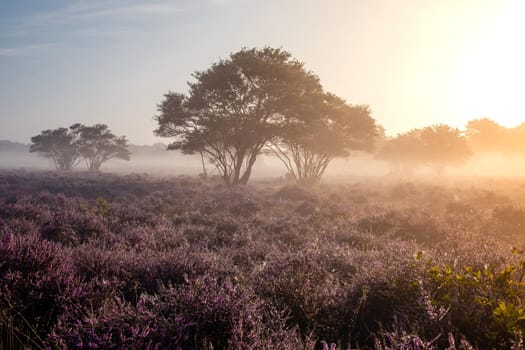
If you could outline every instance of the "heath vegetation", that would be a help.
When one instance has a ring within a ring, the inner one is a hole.
[[[365,348],[386,349],[520,348],[525,327],[525,259],[524,254],[525,212],[521,206],[525,196],[525,185],[518,181],[496,181],[488,191],[485,180],[440,185],[425,181],[398,183],[376,180],[304,187],[283,180],[262,182],[236,188],[192,178],[156,178],[145,175],[118,176],[109,174],[3,171],[0,176],[0,348],[161,349],[334,349]]]

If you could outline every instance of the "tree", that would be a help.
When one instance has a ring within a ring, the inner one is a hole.
[[[432,167],[438,176],[444,172],[445,167],[452,165],[458,165],[462,164],[469,158],[472,153],[467,143],[466,139],[462,134],[460,130],[444,124],[439,124],[419,129],[415,129],[403,134],[398,135],[397,137],[386,142],[376,156],[378,158],[387,161],[391,166],[394,171],[399,171],[405,174],[411,172],[417,165],[424,165]]]
[[[319,181],[330,162],[336,157],[344,157],[349,155],[351,150],[371,151],[380,131],[374,119],[370,117],[370,109],[366,106],[355,106],[349,105],[342,99],[332,94],[322,94],[308,98],[309,104],[301,103],[296,115],[289,124],[283,126],[279,134],[274,137],[268,148],[270,152],[279,158],[293,177],[300,183],[313,183]]]
[[[53,159],[55,166],[57,170],[66,171],[72,170],[83,158],[89,171],[98,171],[103,163],[111,159],[117,158],[126,160],[130,160],[130,153],[127,148],[127,140],[123,137],[117,137],[108,129],[107,125],[101,124],[97,124],[93,126],[87,126],[77,123],[67,128],[59,128],[52,130],[44,130],[41,134],[31,138],[30,152],[36,152],[45,157]]]
[[[507,145],[507,152],[522,155],[525,151],[525,123],[522,123],[509,130],[509,141]]]
[[[106,124],[96,124],[92,126],[87,126],[78,124],[74,126],[76,134],[78,135],[77,143],[79,152],[86,163],[88,171],[99,171],[102,164],[108,160],[115,159],[130,160],[130,153],[127,147],[127,141],[124,136],[118,137],[111,132]]]
[[[476,152],[487,153],[494,153],[505,152],[507,149],[509,129],[500,125],[494,121],[487,118],[477,119],[468,121],[466,128],[466,135],[469,143]]]
[[[389,139],[385,141],[376,154],[376,158],[386,161],[389,165],[392,174],[401,175],[411,175],[414,171],[418,164],[422,163],[422,156],[420,148],[421,144],[419,138],[420,130],[411,130],[411,131],[401,134],[394,138]]]
[[[460,130],[444,124],[439,124],[423,128],[420,134],[422,158],[425,163],[434,168],[435,172],[439,175],[443,174],[445,166],[458,165],[465,163],[472,153],[465,138]]]
[[[164,100],[158,106],[158,114],[155,118],[159,127],[153,132],[158,136],[176,138],[167,148],[181,150],[186,154],[201,153],[216,167],[224,182],[229,185],[244,184],[249,180],[254,163],[263,148],[289,118],[290,108],[305,96],[322,91],[318,78],[305,70],[302,63],[292,58],[290,54],[283,50],[266,47],[262,49],[243,49],[212,65],[208,70],[194,73],[195,82],[189,84],[189,95],[170,92],[164,96]]]
[[[64,171],[71,171],[79,162],[81,157],[77,141],[78,136],[75,131],[76,125],[74,125],[69,128],[59,128],[52,130],[44,130],[38,135],[31,138],[30,152],[35,152],[44,157],[52,159],[57,170]]]
[[[510,154],[521,154],[525,149],[525,123],[512,128],[508,128],[503,126],[490,119],[484,118],[482,119],[475,119],[467,122],[466,133],[469,143],[474,150],[479,153]]]

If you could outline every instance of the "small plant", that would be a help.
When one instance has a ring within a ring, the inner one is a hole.
[[[464,335],[474,343],[497,347],[510,347],[512,341],[520,339],[525,330],[525,305],[523,301],[525,297],[525,260],[501,266],[492,265],[477,266],[469,266],[462,268],[455,268],[451,265],[433,266],[428,269],[429,282],[433,291],[432,302],[436,305],[441,305],[449,308],[449,320],[456,327],[458,332]]]

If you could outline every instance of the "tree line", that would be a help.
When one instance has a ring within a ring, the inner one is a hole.
[[[370,108],[365,105],[353,105],[323,88],[317,75],[307,69],[286,50],[265,47],[240,50],[213,64],[207,70],[195,72],[186,93],[168,91],[157,108],[155,135],[172,139],[168,149],[202,156],[204,173],[206,160],[214,166],[223,182],[228,185],[247,184],[258,156],[262,154],[274,156],[282,162],[291,177],[302,183],[318,182],[333,159],[337,157],[348,157],[352,151],[375,152],[375,158],[386,161],[394,172],[406,174],[421,165],[429,166],[441,175],[446,166],[463,164],[475,152],[509,152],[518,149],[517,145],[525,134],[525,126],[512,129],[505,128],[488,119],[471,120],[464,131],[442,124],[412,130],[392,138],[386,137],[384,129],[371,116]],[[102,163],[114,158],[130,160],[125,137],[116,137],[103,123],[88,127],[81,124],[76,124],[70,127],[44,131],[31,139],[31,151],[53,159],[57,170],[70,170],[83,160],[90,171],[98,171]]]

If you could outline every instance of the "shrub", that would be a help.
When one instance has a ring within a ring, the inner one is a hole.
[[[78,318],[64,318],[53,330],[45,342],[47,347],[53,349],[64,349],[68,348],[75,349],[134,349],[138,350],[157,349],[157,345],[162,344],[162,339],[158,338],[157,316],[145,304],[143,299],[135,306],[122,302],[117,299],[113,299],[95,313],[87,311]]]
[[[40,240],[36,235],[16,236],[4,234],[0,242],[0,327],[2,331],[2,343],[7,346],[13,340],[20,346],[39,347],[51,329],[57,322],[61,315],[77,311],[86,295],[86,286],[77,278],[70,255],[62,251],[60,245]]]
[[[151,299],[157,314],[162,316],[161,333],[170,336],[173,343],[181,348],[226,349],[299,349],[305,347],[293,330],[286,329],[281,315],[276,311],[268,307],[247,290],[234,285],[228,281],[221,283],[211,276],[206,275],[191,282],[186,286],[175,288],[165,288],[156,296]]]
[[[356,270],[354,266],[343,257],[325,250],[318,252],[312,249],[308,251],[281,257],[273,257],[265,267],[255,278],[256,291],[263,298],[269,301],[278,309],[288,312],[288,325],[297,326],[304,337],[311,335],[318,339],[335,342],[342,341],[348,341],[349,330],[352,326],[349,321],[354,318],[355,308],[346,304],[348,290],[347,286]]]
[[[432,304],[450,309],[447,318],[454,328],[456,333],[464,335],[472,344],[489,348],[510,348],[512,344],[520,340],[525,331],[525,280],[525,261],[503,265],[497,265],[493,264],[480,267],[470,266],[456,268],[452,265],[446,264],[442,266],[429,266],[427,271],[429,288],[432,292]]]

